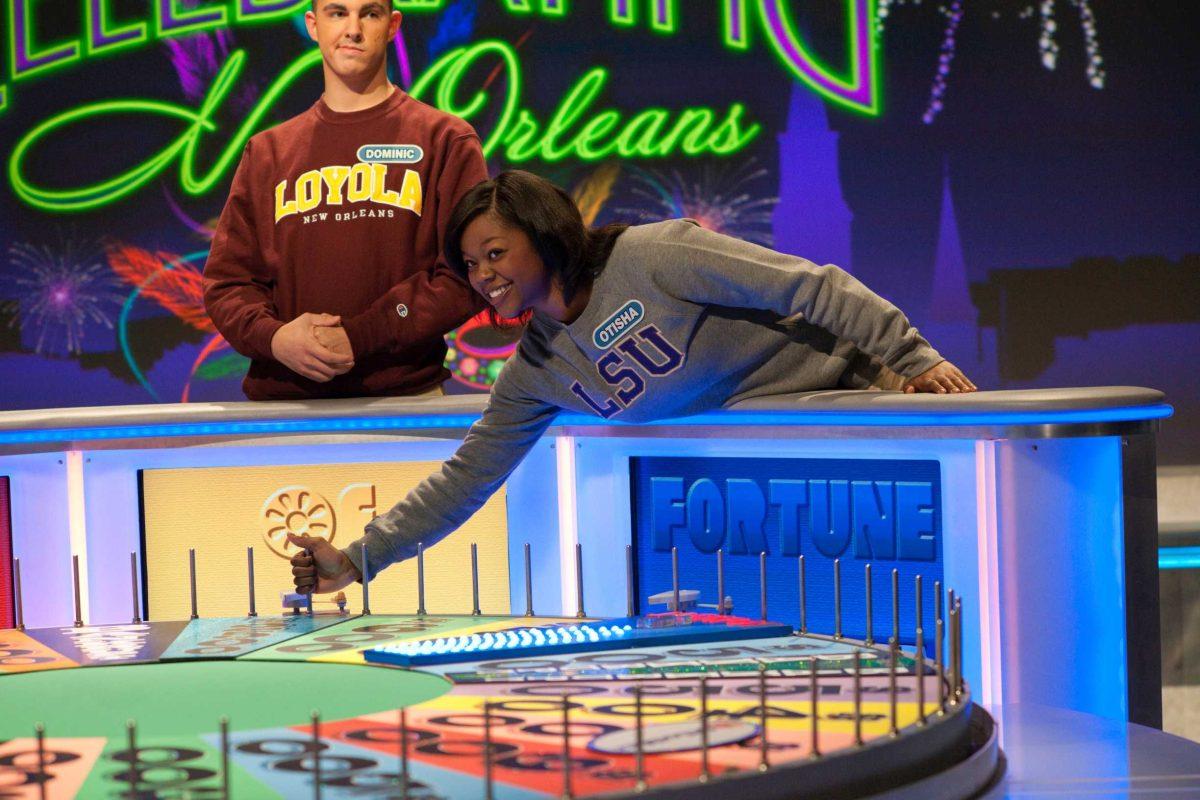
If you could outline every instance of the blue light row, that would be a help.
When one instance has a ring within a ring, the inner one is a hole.
[[[616,639],[626,636],[632,629],[632,625],[568,625],[548,627],[518,628],[495,632],[487,632],[389,645],[378,648],[382,652],[395,655],[418,656],[439,655],[451,653],[491,652],[518,648],[534,648],[585,643]]]
[[[389,430],[414,430],[469,427],[479,418],[479,414],[457,414],[453,415],[441,415],[344,418],[182,423],[74,428],[53,428],[30,430],[0,431],[0,444],[11,444],[193,436],[217,436],[235,434],[258,434]]]
[[[990,425],[1035,425],[1105,423],[1163,419],[1173,415],[1173,407],[1166,403],[1154,405],[1097,409],[1026,411],[942,412],[848,411],[815,410],[727,411],[707,413],[646,424],[693,425],[726,425],[766,426],[773,425],[826,426],[915,426],[934,427]],[[588,415],[564,414],[556,419],[557,424],[577,426],[611,424],[629,424]]]
[[[944,427],[948,426],[1078,424],[1153,420],[1171,417],[1174,409],[1166,403],[1147,406],[1101,409],[1045,411],[952,413],[946,412],[843,412],[824,410],[724,411],[658,421],[650,424],[688,426],[712,425],[769,426],[843,426],[866,427],[904,426]],[[480,417],[474,413],[466,414],[180,423],[0,431],[0,444],[25,444],[54,442],[199,436],[394,430],[423,430],[445,428],[467,428]],[[571,413],[559,415],[556,424],[578,426],[607,425],[636,425],[587,415]]]
[[[1159,550],[1158,562],[1160,570],[1175,569],[1200,569],[1200,545],[1190,547],[1166,547]]]

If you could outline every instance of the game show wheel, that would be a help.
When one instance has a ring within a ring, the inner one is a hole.
[[[641,637],[617,644],[515,649],[506,645],[539,636],[588,639],[588,631],[638,625],[638,621],[482,616],[288,614],[281,616],[1,632],[0,693],[9,698],[0,727],[0,794],[11,797],[93,797],[138,793],[142,797],[220,797],[227,781],[229,797],[310,797],[363,797],[728,797],[743,790],[761,798],[806,796],[859,797],[895,787],[938,786],[938,796],[970,796],[996,769],[997,753],[988,718],[951,676],[954,666],[851,640],[791,634],[786,626],[717,615],[693,615],[684,626],[677,615],[646,615]],[[443,657],[415,668],[392,668],[377,662],[386,655],[440,651]],[[484,640],[493,643],[488,652],[444,656]],[[319,720],[310,720],[314,686],[321,687]],[[39,746],[35,723],[45,731]]]

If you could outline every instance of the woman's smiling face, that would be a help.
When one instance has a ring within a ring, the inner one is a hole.
[[[540,256],[528,237],[522,230],[508,225],[491,213],[483,213],[467,224],[461,239],[462,256],[471,286],[489,302],[502,318],[516,318],[529,309],[547,312],[561,302],[561,293],[554,286]]]

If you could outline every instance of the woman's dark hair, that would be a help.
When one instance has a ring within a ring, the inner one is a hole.
[[[624,224],[613,224],[594,229],[586,227],[576,204],[566,192],[546,179],[525,171],[513,170],[500,173],[494,179],[477,184],[462,197],[451,214],[444,244],[445,256],[450,266],[465,280],[467,276],[467,268],[463,258],[461,242],[465,228],[478,216],[491,212],[506,225],[523,231],[538,253],[551,278],[562,290],[564,301],[569,304],[581,288],[588,286],[604,267],[617,238],[628,226]]]

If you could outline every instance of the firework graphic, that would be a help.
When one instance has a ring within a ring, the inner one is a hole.
[[[938,13],[944,17],[946,22],[938,57],[937,69],[931,85],[928,103],[922,117],[923,124],[931,125],[943,109],[953,62],[956,54],[958,33],[964,12],[964,0],[944,0],[937,7]],[[1037,45],[1040,62],[1045,70],[1056,70],[1061,49],[1058,40],[1059,23],[1056,17],[1056,0],[1039,0],[1036,6],[1028,5],[1016,11],[1016,17],[1023,21],[1038,21]],[[1086,77],[1089,85],[1096,90],[1104,90],[1107,76],[1102,55],[1095,15],[1089,0],[1068,0],[1077,11],[1086,51]],[[899,8],[906,6],[914,8],[922,5],[922,0],[878,0],[876,15],[876,29],[882,37],[887,22]],[[997,21],[1005,15],[999,10],[992,10],[990,18]]]
[[[630,167],[634,182],[632,192],[642,203],[640,207],[619,209],[620,213],[641,221],[683,217],[694,219],[704,228],[767,246],[773,245],[772,213],[779,197],[758,197],[749,190],[755,183],[768,175],[768,170],[755,167],[753,158],[737,167],[705,165],[700,181],[690,182],[677,170],[668,175],[635,167]]]
[[[459,45],[469,42],[475,30],[478,13],[478,0],[459,0],[441,12],[438,28],[427,43],[428,59],[431,64],[441,54]]]
[[[113,322],[107,309],[120,303],[120,295],[97,249],[67,240],[56,253],[50,246],[25,243],[12,244],[8,249],[10,263],[17,271],[12,283],[17,288],[20,313],[9,322],[11,327],[19,322],[25,332],[36,331],[35,354],[45,355],[57,352],[64,346],[67,355],[81,354],[86,326],[95,323],[112,330]]]
[[[186,98],[194,102],[202,100],[231,52],[236,46],[232,34],[227,30],[222,29],[211,33],[204,33],[168,40],[164,44],[171,63],[179,80],[181,88]],[[252,84],[246,84],[231,98],[231,103],[236,110],[245,111],[253,106],[258,97],[258,88]]]
[[[579,209],[585,225],[591,226],[610,198],[620,172],[620,166],[614,162],[601,166],[576,185],[571,193],[573,200]]]
[[[245,366],[245,359],[230,359],[219,367],[212,365],[204,369],[206,360],[229,347],[208,317],[203,304],[203,276],[193,262],[202,261],[208,254],[204,251],[183,256],[161,251],[151,252],[122,242],[112,241],[107,244],[107,259],[112,271],[125,283],[135,287],[122,306],[118,328],[118,338],[128,365],[135,377],[154,399],[161,399],[134,358],[128,339],[128,320],[134,301],[143,296],[154,301],[183,323],[209,335],[192,365],[179,402],[188,402],[193,377],[209,380],[229,374],[234,364]]]

